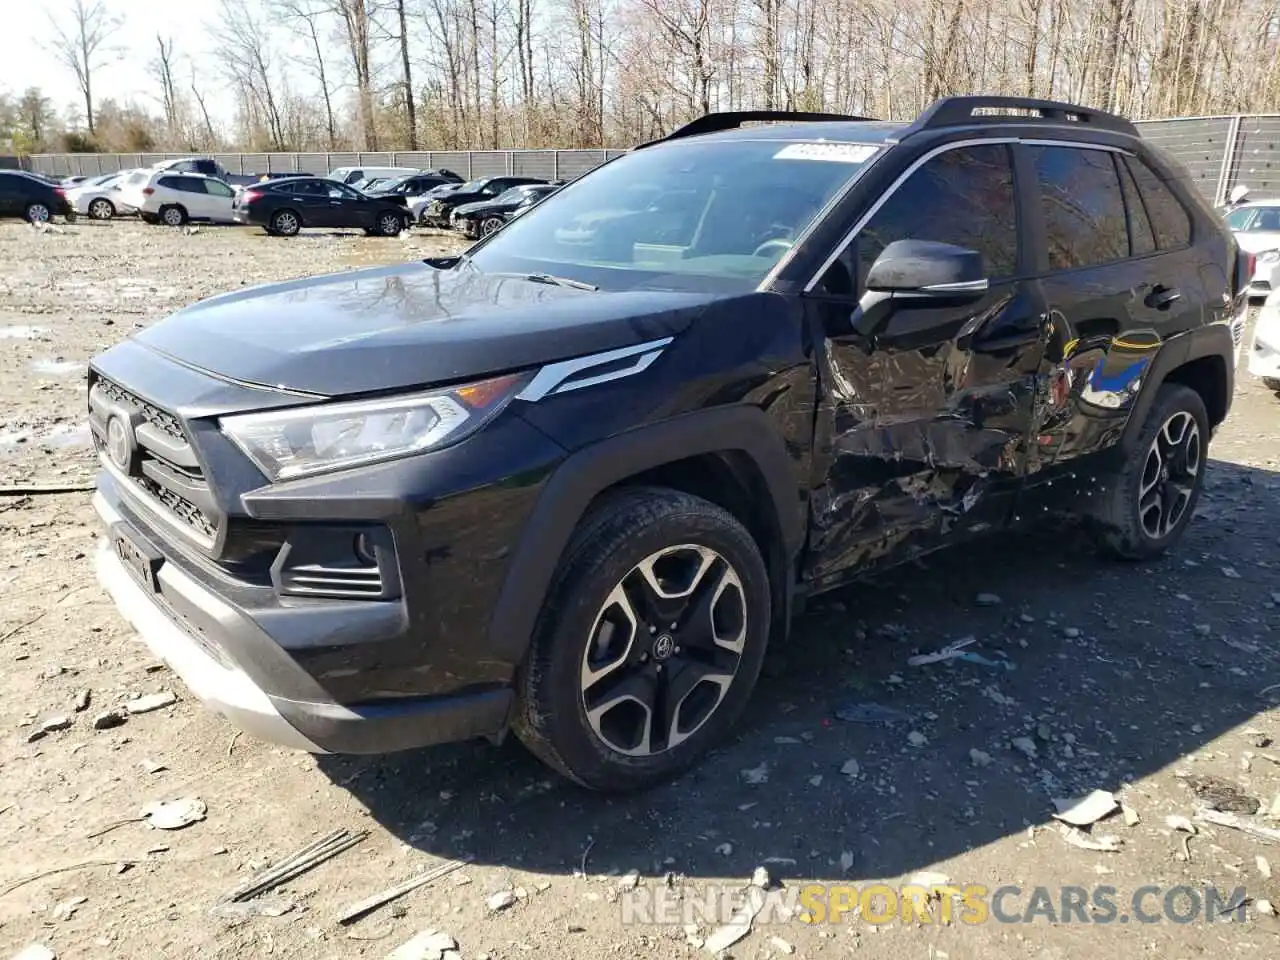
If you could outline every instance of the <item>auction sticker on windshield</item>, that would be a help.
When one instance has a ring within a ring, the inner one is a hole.
[[[774,159],[794,159],[849,163],[864,163],[877,151],[877,147],[861,144],[822,142],[820,143],[792,143],[780,150],[774,155]]]

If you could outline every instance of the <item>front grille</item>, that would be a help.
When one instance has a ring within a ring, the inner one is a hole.
[[[133,487],[156,512],[206,546],[212,546],[218,527],[218,510],[198,459],[177,416],[145,400],[113,381],[98,376],[90,387],[90,424],[96,448],[103,463],[116,474],[125,476]],[[132,428],[136,449],[126,468],[112,458],[108,442],[108,422],[113,415],[126,419]]]
[[[281,586],[287,592],[294,595],[309,595],[358,599],[363,598],[381,598],[385,592],[380,569],[377,565],[365,566],[343,566],[312,564],[306,564],[287,568],[281,572]]]

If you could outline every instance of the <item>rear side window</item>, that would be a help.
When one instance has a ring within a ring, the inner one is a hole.
[[[1130,245],[1133,257],[1144,256],[1157,250],[1152,226],[1136,184],[1127,165],[1121,163],[1119,167],[1126,208],[1128,215]]]
[[[1258,210],[1256,218],[1249,226],[1249,231],[1260,231],[1271,232],[1280,231],[1280,207],[1265,207]]]
[[[1125,208],[1118,173],[1110,152],[1069,147],[1032,147],[1031,151],[1037,175],[1040,203],[1046,227],[1050,270],[1058,271],[1099,265],[1126,259],[1129,255],[1129,242]]]
[[[1191,224],[1189,214],[1170,188],[1145,163],[1129,157],[1125,161],[1136,180],[1154,229],[1157,244],[1160,249],[1174,249],[1186,246],[1191,242]]]
[[[1252,216],[1254,211],[1250,208],[1240,208],[1231,212],[1226,218],[1226,222],[1229,228],[1233,230],[1240,230],[1244,228]]]
[[[938,241],[972,249],[982,254],[988,276],[994,279],[1015,275],[1018,257],[1018,235],[1012,167],[1008,148],[1003,145],[956,148],[932,157],[896,189],[862,229],[855,241],[857,248],[858,289],[862,289],[867,272],[887,245],[903,239]]]

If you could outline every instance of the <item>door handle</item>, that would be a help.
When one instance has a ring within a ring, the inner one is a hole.
[[[1146,306],[1159,310],[1165,310],[1182,297],[1179,289],[1157,285],[1147,296],[1144,300]]]

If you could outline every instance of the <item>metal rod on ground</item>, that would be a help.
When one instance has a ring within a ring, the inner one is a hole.
[[[243,901],[285,883],[366,839],[369,831],[363,831],[353,834],[345,829],[340,829],[314,841],[267,870],[243,884],[222,900],[229,902]]]
[[[396,886],[375,894],[348,907],[338,919],[339,924],[350,923],[366,915],[373,910],[418,888],[444,876],[462,867],[473,860],[470,856],[462,859],[450,861],[427,871]]]

